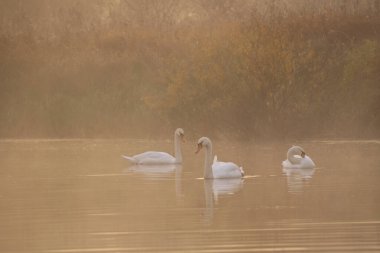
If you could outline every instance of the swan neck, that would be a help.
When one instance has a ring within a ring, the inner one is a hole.
[[[181,150],[180,139],[178,135],[176,133],[174,136],[174,150],[175,148],[174,153],[175,159],[177,163],[181,163],[182,161],[182,155]]]
[[[291,148],[290,148],[287,153],[287,159],[288,159],[290,163],[294,164],[298,164],[300,163],[300,159],[295,157],[294,155],[298,154],[297,153],[295,149]]]
[[[204,177],[205,179],[209,178],[213,178],[212,163],[213,163],[212,152],[212,144],[210,143],[209,145],[205,147],[206,151],[205,154]]]

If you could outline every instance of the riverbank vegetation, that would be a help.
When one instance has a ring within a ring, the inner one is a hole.
[[[377,0],[325,1],[254,1],[202,0],[184,1],[159,0],[121,1],[37,0],[31,1],[7,0],[0,3],[1,20],[0,35],[0,138],[141,137],[158,134],[166,136],[177,127],[182,127],[193,135],[228,136],[251,139],[341,137],[357,138],[380,137],[380,4]]]

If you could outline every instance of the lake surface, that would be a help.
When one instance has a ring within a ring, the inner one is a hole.
[[[317,169],[304,171],[283,171],[281,163],[286,157],[287,149],[294,143],[268,143],[264,144],[214,141],[214,150],[221,161],[232,161],[244,167],[247,177],[243,179],[225,180],[203,180],[204,150],[195,156],[196,141],[187,141],[183,146],[184,162],[182,166],[151,167],[131,166],[120,155],[131,155],[149,150],[173,152],[173,141],[120,140],[1,140],[0,148],[0,251],[9,253],[18,252],[58,253],[103,252],[353,252],[380,252],[380,141],[320,141],[298,142],[317,165]]]

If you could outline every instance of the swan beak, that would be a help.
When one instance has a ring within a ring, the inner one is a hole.
[[[301,157],[304,158],[305,156],[305,152],[301,152]]]
[[[195,152],[196,155],[201,149],[202,147],[202,145],[200,142],[197,147],[197,150]]]
[[[181,135],[181,140],[184,144],[186,142],[185,137],[182,133]]]

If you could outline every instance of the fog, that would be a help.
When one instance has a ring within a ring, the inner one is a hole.
[[[182,127],[191,136],[207,135],[213,137],[254,139],[315,138],[329,137],[344,138],[380,137],[380,2],[375,0],[289,1],[168,0],[111,1],[51,0],[2,0],[0,7],[0,138],[134,138],[171,135],[175,127]]]

